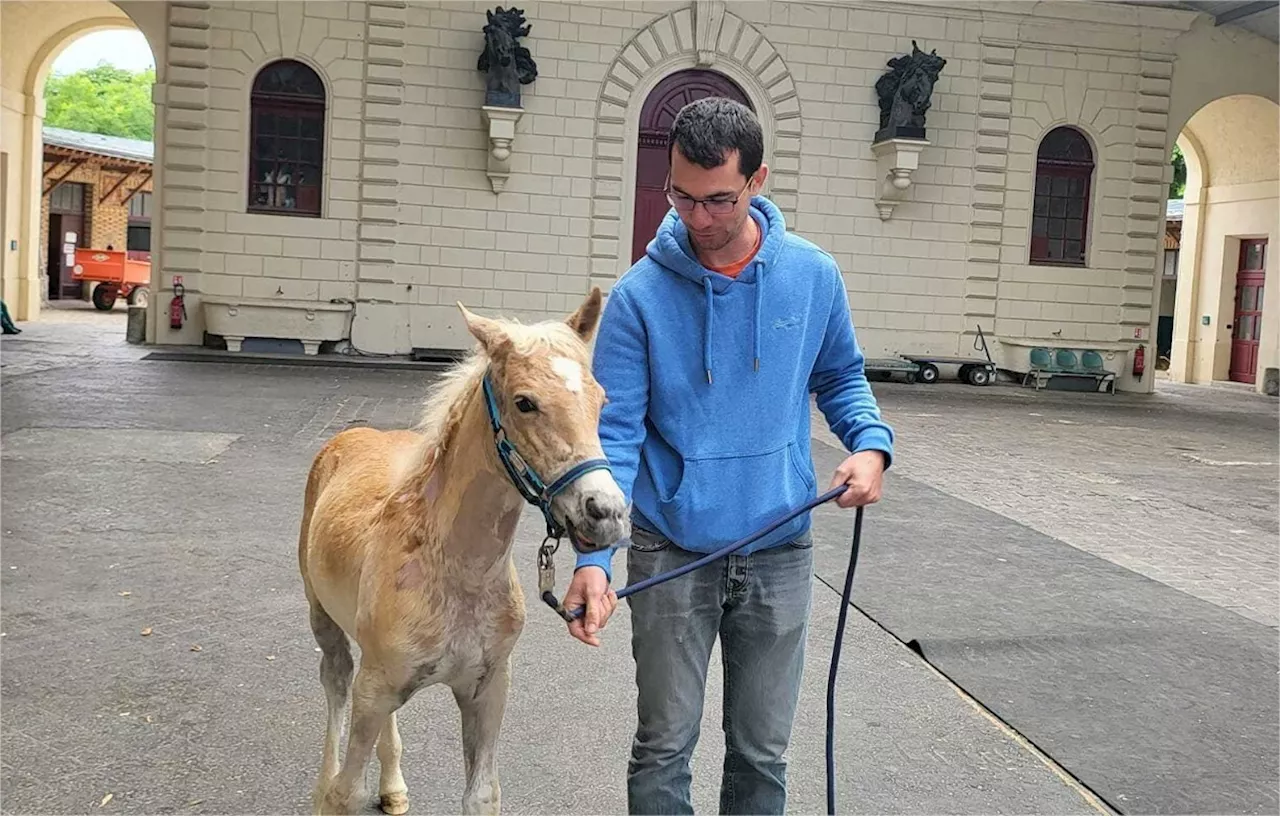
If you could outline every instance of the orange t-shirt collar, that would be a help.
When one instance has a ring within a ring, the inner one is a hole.
[[[749,252],[741,259],[728,265],[719,267],[715,266],[707,266],[706,268],[712,271],[726,276],[732,278],[736,278],[746,267],[750,263],[757,253],[762,245],[764,230],[757,225],[757,236],[755,244]]]

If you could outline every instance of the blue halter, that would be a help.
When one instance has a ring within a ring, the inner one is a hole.
[[[498,406],[487,371],[482,380],[482,386],[489,418],[494,434],[498,457],[514,485],[527,502],[539,508],[543,515],[547,526],[547,539],[559,541],[566,535],[565,527],[554,518],[551,506],[552,500],[572,483],[587,473],[597,470],[611,471],[609,464],[605,459],[590,459],[577,463],[566,471],[548,486],[543,478],[523,458],[509,439],[501,423]]]

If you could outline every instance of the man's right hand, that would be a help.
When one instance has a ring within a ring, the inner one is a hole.
[[[616,592],[610,588],[607,576],[602,568],[595,566],[585,566],[576,570],[562,602],[565,609],[570,611],[586,605],[585,613],[568,624],[569,630],[573,637],[591,646],[600,646],[600,641],[597,632],[605,627],[608,620],[615,610],[618,602]]]

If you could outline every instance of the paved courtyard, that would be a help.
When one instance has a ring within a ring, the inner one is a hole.
[[[325,438],[352,422],[399,428],[411,422],[432,375],[426,371],[158,361],[124,342],[124,315],[59,311],[0,342],[3,534],[0,574],[5,727],[0,742],[4,813],[303,812],[318,767],[324,706],[295,560],[297,526],[309,459]],[[1047,559],[1078,551],[1115,574],[1158,585],[1152,612],[1176,619],[1185,599],[1225,634],[1274,637],[1278,622],[1276,402],[1233,389],[1162,385],[1153,397],[1034,392],[1008,387],[875,385],[900,447],[883,503],[867,513],[867,563],[857,586],[871,604],[851,616],[840,682],[837,752],[841,813],[1084,813],[1126,809],[1125,797],[1096,794],[1109,783],[997,714],[1008,703],[947,677],[904,643],[903,626],[877,606],[888,585],[877,566],[930,536],[944,549],[1006,537],[1034,553],[1023,563],[1035,586],[1036,551]],[[500,757],[506,813],[625,812],[625,772],[634,708],[627,616],[621,609],[598,651],[577,644],[550,613],[533,605],[520,645]],[[821,512],[815,523],[824,531],[807,668],[791,762],[792,812],[824,810],[823,733],[826,671],[850,516]],[[413,813],[452,813],[459,808],[462,776],[457,714],[448,693],[436,688],[413,699],[401,721]],[[719,760],[719,660],[714,657],[701,739],[694,761],[698,811],[714,811]],[[516,558],[531,597],[538,523],[531,510],[522,523]],[[823,481],[837,452],[819,445],[815,457]],[[1006,605],[1008,592],[992,582],[986,607]],[[1110,601],[1101,591],[1075,600],[1094,609]],[[1067,706],[1058,718],[1067,724],[1089,712]],[[1239,812],[1266,812],[1265,803],[1241,804]],[[830,439],[816,416],[815,439]]]

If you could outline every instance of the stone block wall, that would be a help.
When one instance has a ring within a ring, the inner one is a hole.
[[[976,326],[1014,343],[1056,340],[1131,348],[1133,328],[1150,324],[1162,207],[1172,44],[1191,14],[1090,4],[964,6],[737,2],[525,3],[539,79],[524,89],[509,182],[495,195],[486,176],[488,143],[482,113],[483,77],[476,69],[485,9],[470,3],[367,2],[175,4],[169,32],[194,58],[170,65],[168,133],[167,265],[188,270],[188,291],[258,298],[358,300],[352,338],[366,351],[405,353],[412,347],[469,347],[454,302],[528,319],[560,315],[574,307],[592,283],[606,287],[629,265],[636,119],[646,91],[671,70],[708,63],[742,85],[765,121],[773,174],[770,189],[794,229],[830,249],[843,268],[861,340],[869,354],[966,351]],[[323,218],[246,214],[249,87],[257,70],[280,56],[302,59],[322,74],[330,93]],[[1097,148],[1087,268],[1029,266],[1029,214],[1038,140],[1056,123],[1079,126]],[[891,57],[911,51],[912,40],[948,59],[927,118],[929,141],[905,201],[884,221],[875,208],[878,168],[869,148],[879,120],[873,85]]]

